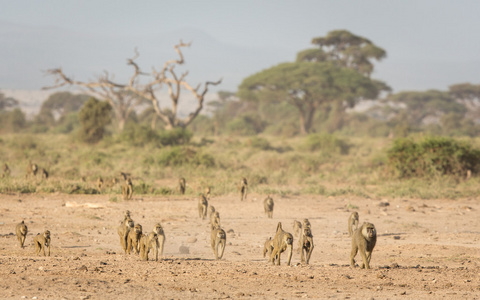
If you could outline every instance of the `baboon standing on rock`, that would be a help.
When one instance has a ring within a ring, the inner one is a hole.
[[[43,252],[43,256],[46,256],[45,249],[46,246],[48,249],[48,256],[50,256],[50,244],[51,240],[50,236],[50,232],[51,231],[47,230],[42,234],[37,234],[34,239],[35,249],[35,255],[39,255],[42,250]]]
[[[186,186],[186,182],[185,177],[184,179],[183,177],[179,179],[179,184],[178,188],[181,195],[184,195],[185,194]]]
[[[354,231],[358,228],[359,220],[359,216],[358,212],[352,212],[348,220],[348,233],[350,237],[351,237]]]
[[[270,196],[269,194],[264,200],[264,208],[265,214],[269,217],[267,218],[272,218],[273,216],[274,201],[273,200]]]
[[[239,189],[241,197],[241,201],[246,200],[247,197],[248,187],[247,179],[244,177],[243,177],[241,182],[239,186]]]
[[[131,200],[133,196],[133,186],[131,178],[128,177],[125,181],[122,187],[122,192],[123,200]]]
[[[23,220],[21,220],[23,221],[16,225],[16,234],[21,248],[24,248],[24,243],[26,238],[27,232],[28,234],[28,229]]]
[[[270,256],[270,260],[274,265],[276,259],[278,265],[280,265],[280,254],[285,251],[289,248],[288,252],[288,256],[287,265],[290,265],[293,249],[293,237],[291,233],[285,232],[282,228],[281,222],[279,222],[277,226],[277,230],[275,236],[273,240],[273,250]]]
[[[226,241],[226,234],[224,230],[218,226],[214,227],[216,228],[212,228],[211,235],[211,242],[212,250],[214,251],[215,259],[218,260],[222,258],[225,249]]]
[[[204,219],[205,218],[207,214],[208,202],[206,196],[202,194],[199,199],[198,204],[199,217],[202,219]]]
[[[375,246],[376,242],[376,231],[375,226],[371,223],[364,223],[353,233],[352,240],[352,249],[350,257],[350,265],[355,268],[355,262],[354,258],[359,250],[363,261],[362,268],[370,269],[370,263],[372,252]]]

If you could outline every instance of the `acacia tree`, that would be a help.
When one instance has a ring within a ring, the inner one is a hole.
[[[201,83],[196,87],[192,87],[186,80],[189,71],[179,74],[175,71],[175,67],[184,63],[184,58],[180,48],[190,46],[190,43],[185,43],[181,42],[173,47],[179,56],[179,59],[172,59],[167,61],[159,71],[153,68],[151,73],[143,72],[135,60],[139,57],[139,53],[135,49],[135,56],[127,60],[127,64],[133,67],[133,73],[128,83],[116,83],[107,71],[96,81],[88,82],[76,81],[66,76],[60,68],[47,71],[56,77],[56,84],[52,87],[46,88],[56,88],[67,85],[75,85],[85,88],[98,97],[107,101],[113,107],[120,131],[123,130],[126,120],[135,107],[140,101],[147,100],[150,102],[157,115],[164,123],[167,130],[178,127],[184,128],[189,125],[202,110],[205,96],[207,94],[209,85],[216,85],[221,83],[221,80],[216,82],[206,81],[201,90]],[[182,89],[183,88],[191,92],[197,100],[197,106],[192,113],[182,119],[178,115],[178,107]],[[171,109],[162,109],[157,91],[161,89],[164,85],[167,87],[171,102]],[[141,76],[148,76],[147,83],[143,84],[140,79]]]

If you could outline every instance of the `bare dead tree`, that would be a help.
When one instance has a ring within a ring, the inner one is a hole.
[[[127,84],[122,84],[114,82],[107,72],[96,81],[92,82],[87,82],[75,81],[65,76],[61,69],[57,69],[47,70],[48,73],[57,77],[54,86],[45,88],[58,88],[67,85],[76,85],[87,89],[92,93],[109,102],[112,106],[118,119],[119,125],[123,120],[122,129],[126,119],[135,106],[143,99],[150,101],[156,114],[164,123],[167,130],[177,127],[185,128],[197,117],[203,107],[204,99],[210,85],[217,85],[221,83],[221,79],[215,82],[206,81],[201,90],[201,83],[194,89],[185,79],[188,74],[188,71],[180,75],[175,72],[175,66],[184,64],[184,58],[181,49],[183,47],[189,47],[191,43],[185,43],[181,42],[173,47],[180,58],[168,60],[158,72],[154,67],[151,73],[142,72],[135,60],[139,57],[139,53],[135,49],[135,56],[127,60],[127,64],[133,67],[134,72]],[[185,118],[181,120],[177,115],[180,96],[182,88],[190,91],[197,100],[197,108]],[[160,100],[156,92],[161,89],[165,84],[167,86],[172,105],[171,110],[161,108]],[[149,76],[148,82],[144,84],[140,83],[140,76]]]

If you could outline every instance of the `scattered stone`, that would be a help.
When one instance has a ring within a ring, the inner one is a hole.
[[[401,238],[402,237],[395,235],[397,236],[393,236],[393,239],[396,240],[400,240]]]
[[[186,242],[189,243],[193,243],[197,242],[197,238],[193,237],[191,237],[187,239]]]
[[[88,271],[88,268],[84,265],[83,265],[77,270],[82,271]]]
[[[385,207],[390,206],[390,203],[385,201],[380,201],[378,205],[381,207]]]

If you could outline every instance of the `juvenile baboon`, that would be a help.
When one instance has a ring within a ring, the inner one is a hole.
[[[155,232],[151,232],[147,235],[142,235],[141,239],[140,240],[140,254],[141,260],[148,261],[148,257],[149,251],[153,249],[157,262],[158,260],[158,251],[157,247],[158,243],[158,237],[156,233]]]
[[[183,177],[179,179],[179,186],[178,188],[181,195],[184,195],[185,194],[186,186],[186,182],[185,177],[184,179]]]
[[[220,212],[216,211],[215,212],[211,214],[210,219],[211,230],[212,230],[216,227],[220,227],[220,218],[219,213]]]
[[[42,168],[40,173],[41,173],[42,178],[44,179],[48,179],[49,175],[47,171],[43,168]]]
[[[133,186],[131,178],[128,177],[125,181],[122,187],[122,195],[124,200],[131,200],[133,195]]]
[[[244,177],[243,177],[239,186],[239,189],[241,197],[241,201],[246,200],[247,197],[248,187],[247,179]]]
[[[277,226],[277,230],[275,236],[273,240],[273,249],[270,255],[270,260],[274,265],[276,259],[278,265],[280,265],[280,254],[287,250],[289,248],[288,252],[288,256],[287,265],[290,265],[293,249],[293,237],[291,233],[285,232],[282,228],[281,222],[279,222]]]
[[[265,214],[269,217],[267,218],[272,218],[273,216],[274,201],[273,200],[270,196],[269,194],[264,200],[264,208]]]
[[[16,234],[21,248],[24,248],[24,244],[26,236],[28,232],[28,229],[26,225],[23,220],[21,220],[23,221],[16,225]]]
[[[349,217],[348,220],[348,235],[351,237],[354,231],[358,228],[359,220],[359,216],[358,212],[352,212]]]
[[[159,248],[160,250],[156,252],[156,256],[155,260],[158,261],[158,252],[160,252],[160,256],[163,257],[164,246],[165,240],[165,234],[163,228],[160,223],[157,223],[154,227],[153,233],[154,231],[157,235],[157,249]]]
[[[302,228],[302,223],[296,220],[294,220],[293,228],[295,236],[299,236],[301,234]]]
[[[127,252],[129,255],[133,247],[135,254],[139,254],[139,241],[141,237],[142,233],[142,226],[139,224],[135,224],[133,230],[129,230],[129,232],[127,238]]]
[[[211,235],[211,242],[212,250],[214,251],[215,259],[218,260],[222,258],[225,249],[226,241],[226,235],[224,230],[218,226],[214,227],[216,228],[212,228]]]
[[[40,251],[43,251],[43,256],[46,256],[45,249],[46,246],[48,249],[48,256],[50,256],[50,242],[51,244],[50,232],[51,231],[47,230],[42,234],[37,234],[34,239],[35,249],[35,254],[38,255],[40,254]]]
[[[9,165],[8,167],[7,163],[4,163],[3,169],[2,178],[10,176],[11,171],[10,170]]]
[[[273,241],[271,237],[268,238],[270,239],[267,239],[264,245],[263,256],[264,257],[266,257],[267,252],[268,254],[269,259],[272,251],[274,247],[273,246]]]
[[[103,177],[98,177],[97,182],[98,191],[99,190],[101,190],[103,186],[104,182],[102,178]]]
[[[370,263],[372,252],[375,246],[377,236],[375,227],[372,223],[368,223],[364,222],[352,235],[352,249],[350,257],[350,265],[355,268],[355,262],[354,258],[359,250],[363,261],[362,268],[370,269]]]
[[[117,231],[120,238],[120,242],[122,249],[126,254],[127,252],[127,238],[130,230],[134,228],[135,225],[133,221],[130,217],[126,215],[124,220],[120,226],[118,227]]]
[[[213,205],[209,205],[208,208],[208,216],[211,220],[212,216],[212,215],[215,211],[215,207]]]
[[[26,176],[26,178],[30,176],[31,174],[34,178],[35,177],[38,170],[38,168],[36,164],[29,161],[29,164],[27,166],[25,178]]]
[[[301,237],[301,263],[306,262],[304,263],[309,264],[310,257],[314,247],[313,240],[313,236],[311,232],[311,228],[307,227],[303,229]]]
[[[208,202],[206,196],[202,194],[199,199],[198,204],[199,217],[202,219],[204,219],[205,218],[207,214]]]

